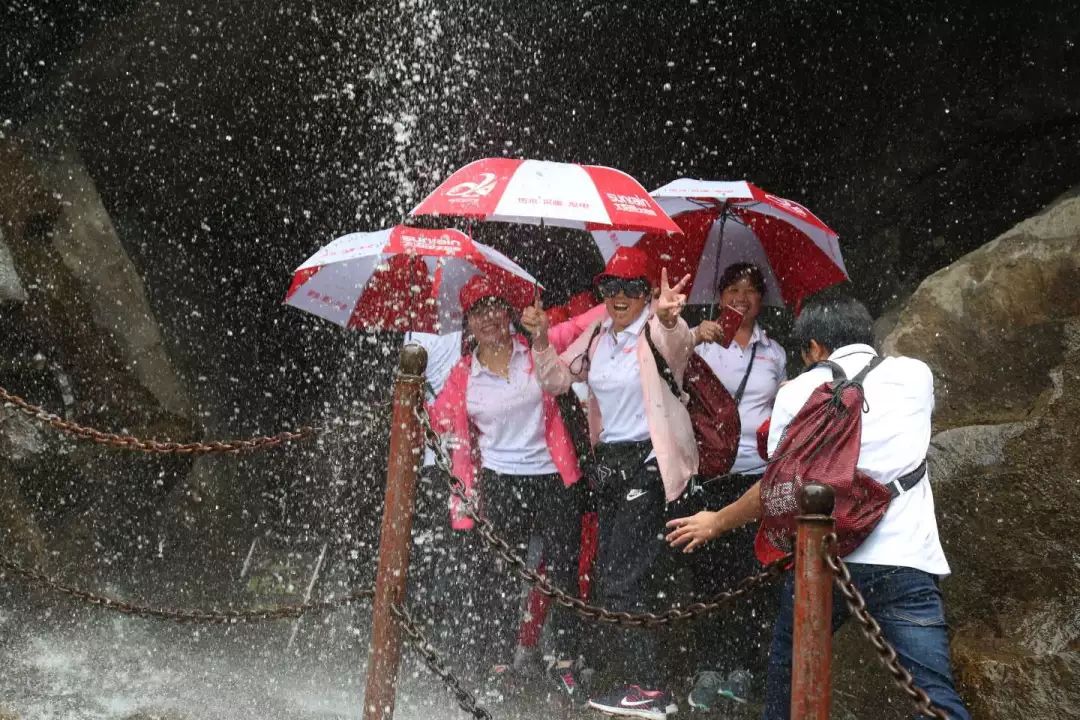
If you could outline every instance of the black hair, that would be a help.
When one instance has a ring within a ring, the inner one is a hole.
[[[718,281],[717,288],[721,293],[731,285],[743,279],[747,279],[762,296],[766,294],[766,286],[764,275],[759,267],[752,263],[742,262],[731,264],[725,268]]]
[[[860,302],[848,296],[836,295],[824,295],[811,298],[805,303],[792,328],[792,334],[802,350],[807,349],[812,339],[830,351],[847,345],[856,344],[874,345],[873,319],[866,307]]]

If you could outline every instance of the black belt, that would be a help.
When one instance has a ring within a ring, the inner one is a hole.
[[[920,464],[912,471],[886,484],[889,489],[892,498],[895,498],[916,486],[927,474],[927,462],[925,457]]]

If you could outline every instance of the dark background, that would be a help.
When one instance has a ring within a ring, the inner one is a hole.
[[[121,240],[142,275],[176,366],[194,390],[205,435],[237,435],[329,418],[355,419],[355,402],[385,399],[395,339],[355,335],[280,305],[292,268],[336,235],[392,225],[455,167],[481,157],[501,154],[610,165],[627,170],[650,189],[680,176],[747,180],[805,204],[839,232],[854,291],[877,314],[897,308],[922,278],[984,243],[1080,182],[1080,10],[1072,2],[625,2],[347,2],[14,0],[0,10],[0,131],[41,149],[72,145],[89,168]],[[600,261],[589,240],[572,233],[554,233],[541,242],[534,229],[480,228],[477,236],[506,250],[541,277],[553,303],[585,285]],[[317,473],[301,479],[313,492],[324,478]],[[365,445],[354,449],[362,460],[379,458]]]

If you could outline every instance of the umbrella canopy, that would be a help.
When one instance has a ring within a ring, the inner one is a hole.
[[[632,230],[641,232],[676,233],[680,230],[634,178],[620,171],[606,167],[544,161],[503,158],[489,158],[476,161],[456,171],[411,212],[413,216],[432,215],[466,217],[480,220],[547,225],[589,230]]]
[[[295,270],[285,303],[349,328],[387,329],[448,334],[460,328],[462,316],[458,292],[476,274],[486,275],[502,288],[519,308],[531,302],[537,285],[535,279],[502,253],[474,241],[464,233],[450,229],[426,229],[397,226],[380,231],[345,235],[324,247]]]
[[[694,277],[687,300],[698,305],[717,302],[717,281],[724,269],[735,262],[751,262],[761,268],[766,280],[767,292],[763,300],[766,304],[799,306],[804,298],[847,279],[837,234],[799,203],[770,194],[748,182],[727,182],[679,179],[651,193],[679,226],[684,236],[677,239],[653,233],[594,231],[593,235],[606,260],[621,245],[638,245],[665,266],[674,277],[688,272]]]

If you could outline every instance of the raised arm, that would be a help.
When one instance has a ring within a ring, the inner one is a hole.
[[[540,335],[534,338],[533,355],[538,381],[544,391],[556,395],[567,391],[574,382],[587,381],[589,364],[588,354],[595,331],[599,324],[598,320],[579,335],[577,339],[560,355],[556,353],[554,346],[547,341],[546,335],[541,339]]]
[[[578,322],[574,319],[550,329],[548,319],[537,298],[534,305],[523,310],[521,322],[533,337],[533,358],[539,384],[546,393],[557,395],[566,392],[574,382],[587,380],[589,362],[581,360],[588,351],[593,332],[600,321],[591,322],[586,328],[579,329]],[[576,338],[565,349],[561,357],[558,353],[562,349],[551,334],[558,331],[560,341],[565,341],[570,334],[576,334]],[[598,306],[587,313],[598,314],[604,306]]]
[[[650,321],[650,334],[658,350],[675,374],[677,379],[681,380],[695,346],[694,334],[681,316],[681,312],[686,302],[686,296],[683,291],[691,276],[686,274],[675,286],[669,286],[666,268],[661,271],[661,281],[660,294],[654,307],[654,314]]]
[[[586,330],[592,327],[595,322],[603,320],[607,314],[606,306],[601,303],[587,311],[566,321],[548,328],[548,339],[550,344],[554,346],[557,353],[562,353]]]

